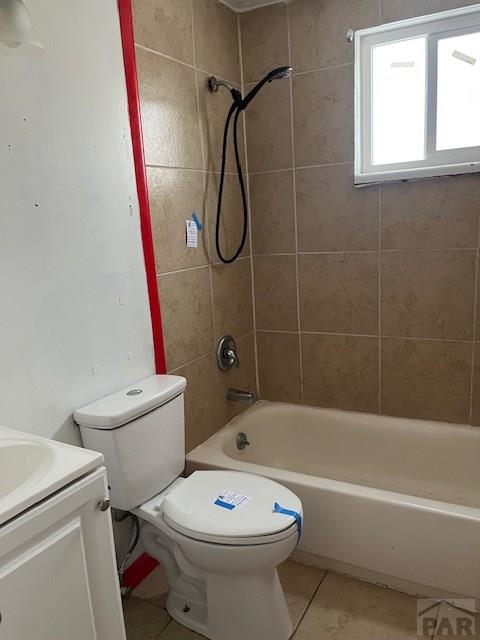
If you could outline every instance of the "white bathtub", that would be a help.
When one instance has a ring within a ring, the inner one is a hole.
[[[480,597],[480,429],[460,425],[401,419],[276,403],[259,402],[189,454],[187,458],[187,474],[196,469],[223,468],[260,474],[277,481],[293,490],[302,500],[305,514],[304,531],[296,553],[298,559],[411,592],[433,597]],[[236,449],[237,432],[246,432],[250,445],[244,450]]]

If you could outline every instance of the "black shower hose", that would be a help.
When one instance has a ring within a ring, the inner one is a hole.
[[[222,154],[222,161],[217,210],[215,239],[217,255],[223,263],[228,264],[232,263],[238,258],[242,251],[246,242],[248,227],[248,213],[247,200],[238,145],[238,120],[242,110],[233,102],[227,115],[224,132]],[[242,198],[243,210],[243,228],[241,241],[233,256],[229,257],[225,257],[222,253],[220,245],[220,230],[223,192],[226,164],[226,159],[229,125],[234,114],[233,130],[234,150],[240,189]]]

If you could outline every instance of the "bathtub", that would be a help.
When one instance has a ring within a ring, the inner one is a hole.
[[[461,425],[402,419],[277,403],[258,402],[255,406],[233,420],[187,456],[187,474],[199,469],[229,469],[259,474],[284,484],[301,498],[304,509],[304,530],[295,555],[299,560],[424,596],[447,598],[480,598],[480,429]],[[250,443],[243,451],[236,447],[236,434],[244,431]]]

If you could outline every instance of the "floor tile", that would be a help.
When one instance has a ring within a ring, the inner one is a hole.
[[[165,628],[171,619],[166,611],[147,602],[134,597],[124,601],[124,613],[127,636],[127,640],[155,640]]]
[[[278,569],[279,576],[283,587],[287,604],[293,625],[296,626],[308,606],[311,599],[322,579],[325,573],[323,570],[307,566],[291,560],[287,560]]]
[[[418,639],[416,628],[416,598],[342,576],[329,573],[322,583],[295,636],[295,640],[411,640]]]
[[[161,634],[156,640],[204,640],[204,636],[198,634],[177,623],[176,621],[172,621]]]
[[[149,602],[157,606],[166,609],[166,600],[169,588],[165,572],[162,565],[158,565],[134,590],[132,594],[135,597]]]

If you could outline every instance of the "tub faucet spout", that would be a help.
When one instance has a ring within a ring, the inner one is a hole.
[[[233,401],[240,402],[247,405],[253,405],[256,401],[256,397],[254,393],[246,391],[236,389],[232,388],[228,388],[226,395],[228,400]]]

